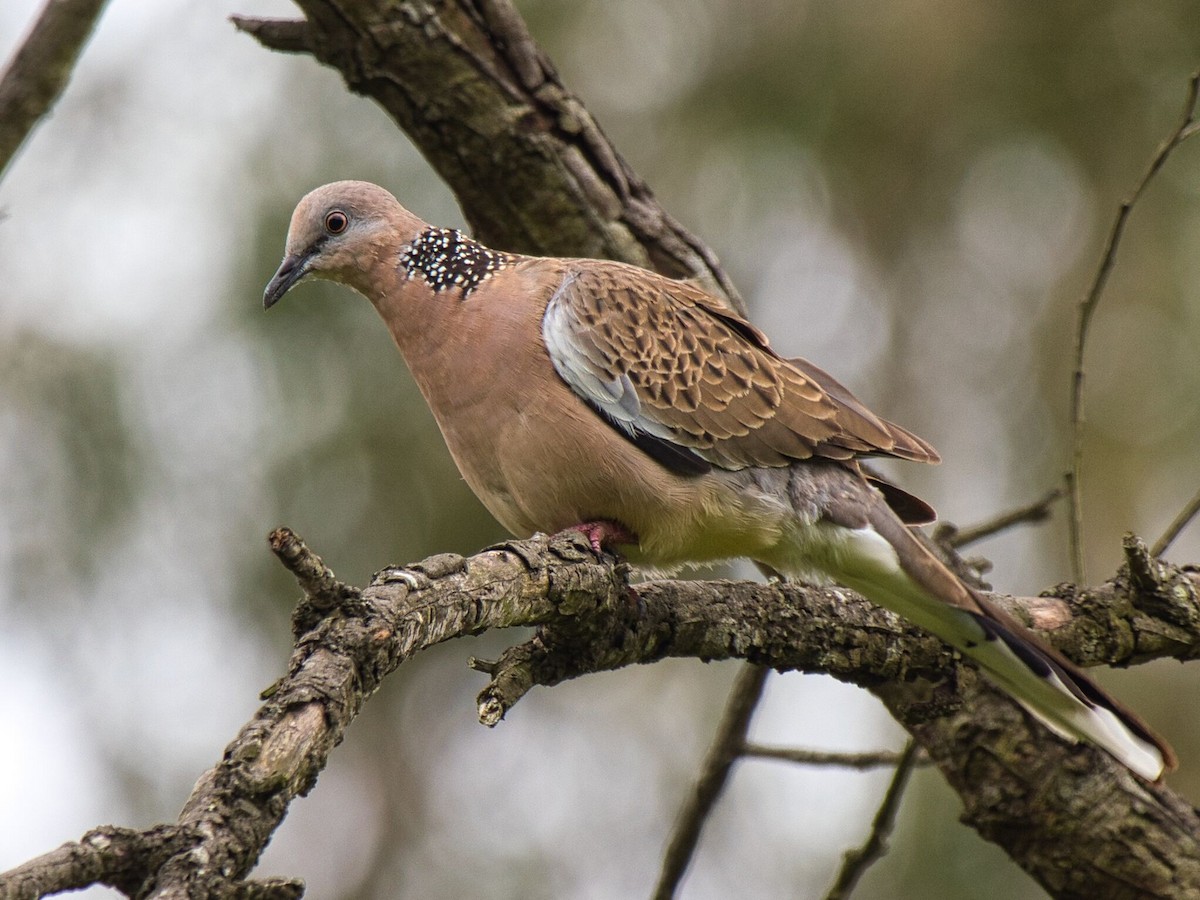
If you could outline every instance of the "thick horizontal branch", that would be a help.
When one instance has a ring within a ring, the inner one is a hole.
[[[497,662],[482,706],[505,712],[532,686],[667,656],[746,659],[775,668],[825,672],[877,692],[964,797],[967,819],[987,836],[1042,863],[1042,883],[1067,885],[1057,896],[1106,896],[1115,880],[1135,880],[1151,896],[1170,896],[1182,884],[1200,891],[1199,823],[1191,807],[1163,786],[1148,786],[1090,747],[1066,745],[1032,724],[1009,700],[991,690],[939,642],[844,590],[730,582],[656,582],[638,585],[634,597],[625,579],[627,567],[596,557],[577,534],[503,544],[467,559],[443,554],[402,569],[385,569],[365,589],[340,591],[341,604],[298,641],[286,674],[214,768],[202,777],[176,824],[161,832],[171,838],[131,870],[129,850],[78,854],[73,844],[0,877],[0,897],[33,896],[97,882],[149,897],[224,897],[249,872],[292,799],[310,790],[335,745],[384,677],[422,649],[455,637],[511,626],[540,626],[536,635]],[[1058,626],[1046,636],[1080,663],[1128,663],[1166,654],[1188,659],[1200,652],[1197,576],[1153,560],[1148,570],[1066,598],[1040,598],[1009,604]],[[297,538],[287,536],[307,587],[331,585]],[[1080,869],[1072,845],[1080,845],[1104,866]],[[288,883],[255,886],[257,892],[287,891]],[[124,846],[143,846],[126,835]]]
[[[964,801],[964,821],[1001,846],[1057,898],[1125,896],[1123,884],[1139,885],[1137,896],[1177,897],[1183,885],[1200,893],[1200,823],[1189,803],[1161,786],[1149,787],[1099,750],[1055,739],[939,642],[844,590],[736,583],[664,582],[637,586],[646,614],[632,625],[614,624],[601,641],[578,640],[572,623],[543,627],[534,639],[508,651],[493,668],[493,680],[480,696],[481,714],[494,721],[533,685],[556,683],[579,674],[668,656],[738,657],[774,667],[826,673],[873,690],[924,749]],[[1131,537],[1125,546],[1130,563],[1118,577],[1096,589],[1082,592],[1061,584],[1058,597],[998,599],[1030,624],[1046,627],[1045,636],[1078,663],[1126,665],[1156,657],[1195,658],[1200,647],[1198,574],[1149,558],[1141,542]]]
[[[511,648],[492,668],[492,683],[480,696],[481,715],[492,725],[533,685],[552,685],[582,674],[675,656],[714,659],[738,658],[784,670],[818,671],[867,688],[919,679],[941,681],[956,667],[954,654],[942,642],[904,620],[840,587],[821,588],[791,583],[660,581],[637,585],[643,615],[631,622],[621,613],[602,626],[590,621],[583,633],[573,621],[546,627],[530,642]],[[1058,585],[1055,596],[1020,598],[992,596],[1081,665],[1129,665],[1163,657],[1189,660],[1200,654],[1200,574],[1145,557],[1142,543],[1130,538],[1126,551],[1135,564],[1098,588],[1080,592],[1070,585]]]

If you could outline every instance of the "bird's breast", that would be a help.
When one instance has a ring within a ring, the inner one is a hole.
[[[479,289],[463,301],[446,294],[424,311],[412,304],[401,310],[380,309],[439,426],[463,478],[498,521],[520,538],[537,531],[552,533],[583,521],[617,520],[640,538],[632,554],[648,564],[663,566],[755,554],[754,549],[777,538],[778,516],[764,515],[759,502],[729,488],[720,476],[676,474],[655,461],[598,416],[556,373],[541,338],[541,320],[546,304],[533,298]]]

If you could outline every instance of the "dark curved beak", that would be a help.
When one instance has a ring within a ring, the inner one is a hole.
[[[277,302],[297,283],[308,273],[312,253],[308,253],[286,256],[265,289],[263,299],[264,309],[269,309]]]

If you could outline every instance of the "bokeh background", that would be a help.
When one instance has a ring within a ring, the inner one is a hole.
[[[503,535],[463,485],[383,328],[362,298],[326,285],[305,286],[266,315],[260,291],[278,263],[291,206],[313,185],[350,176],[380,181],[433,223],[462,224],[452,198],[386,116],[308,58],[270,54],[231,27],[227,14],[295,15],[284,0],[112,0],[66,94],[0,182],[0,803],[0,871],[104,822],[135,826],[173,819],[197,775],[214,762],[288,658],[288,614],[298,592],[265,547],[269,528],[290,524],[347,580],[361,582],[380,567],[442,551],[471,552]],[[946,463],[892,472],[963,525],[1036,498],[1059,482],[1069,460],[1067,406],[1074,315],[1116,208],[1178,116],[1188,75],[1200,62],[1200,2],[1077,3],[823,0],[616,0],[518,3],[565,78],[672,212],[716,249],[778,348],[826,366],[878,410],[934,441]],[[625,898],[648,894],[668,831],[713,729],[735,667],[677,660],[534,692],[493,732],[475,723],[469,655],[493,656],[519,633],[441,646],[394,675],[354,726],[311,796],[296,803],[258,870],[305,877],[311,898]],[[1200,484],[1200,140],[1180,149],[1136,209],[1088,348],[1086,495],[1087,574],[1099,581],[1116,570],[1124,530],[1155,539]],[[821,897],[846,849],[863,839],[888,773],[846,774],[751,761],[742,764],[708,829],[683,897]],[[957,821],[958,801],[932,772],[920,772],[905,799],[892,855],[870,872],[857,897],[1040,897],[1037,885]],[[819,677],[775,676],[752,733],[760,741],[837,749],[900,747],[903,735],[868,694]],[[1185,762],[1171,784],[1200,801],[1198,670],[1163,662],[1103,678],[1174,740]],[[976,549],[994,560],[997,588],[1030,593],[1069,577],[1062,509],[1051,523],[1008,533]],[[0,54],[15,48],[41,0],[0,3]],[[1169,555],[1200,562],[1200,526],[1192,526]]]

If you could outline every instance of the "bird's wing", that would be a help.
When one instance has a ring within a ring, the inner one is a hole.
[[[555,370],[582,399],[656,459],[680,472],[700,472],[711,466],[732,469],[754,466],[781,466],[813,457],[842,460],[871,455],[884,455],[925,462],[937,462],[937,452],[922,439],[872,413],[840,383],[806,360],[786,360],[775,353],[759,330],[695,286],[622,264],[595,263],[568,267],[548,303],[542,324],[543,340]]]

